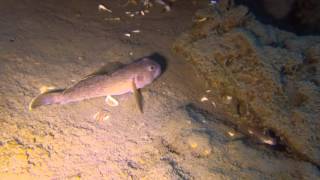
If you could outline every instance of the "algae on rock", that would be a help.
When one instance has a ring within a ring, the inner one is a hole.
[[[258,126],[273,130],[293,150],[305,159],[320,166],[320,132],[316,129],[320,129],[320,105],[319,70],[320,58],[319,54],[320,40],[319,36],[308,37],[298,36],[292,33],[283,31],[269,25],[265,25],[255,20],[254,16],[248,13],[248,9],[244,6],[231,6],[227,8],[215,7],[199,11],[196,15],[196,20],[192,29],[179,37],[173,46],[173,50],[193,64],[216,93],[215,100],[218,106],[236,122]],[[223,98],[226,94],[233,98],[233,103],[224,103]]]

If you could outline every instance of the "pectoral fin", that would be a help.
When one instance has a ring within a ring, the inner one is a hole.
[[[132,81],[132,91],[136,101],[138,107],[140,112],[143,113],[142,102],[142,97],[140,91],[137,89],[134,78]]]

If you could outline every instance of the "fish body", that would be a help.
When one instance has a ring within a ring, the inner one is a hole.
[[[125,94],[131,92],[136,92],[136,89],[140,89],[153,82],[161,73],[161,66],[155,61],[149,58],[145,57],[114,71],[114,72],[106,74],[102,74],[92,75],[80,81],[71,87],[63,90],[55,90],[51,91],[41,94],[34,99],[30,104],[29,108],[30,110],[43,105],[58,104],[63,104],[99,97],[105,96],[120,95]]]

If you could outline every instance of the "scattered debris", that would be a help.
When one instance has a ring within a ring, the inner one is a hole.
[[[199,22],[197,23],[202,22],[203,22],[207,20],[207,17],[203,17],[203,18],[196,19],[195,22]]]
[[[141,31],[137,29],[137,30],[130,31],[133,33],[140,33]]]
[[[106,18],[103,20],[110,21],[120,21],[122,19],[119,17],[113,17],[111,18]]]
[[[58,88],[54,87],[56,86],[41,86],[40,89],[40,93],[44,93]]]
[[[216,103],[213,101],[211,101],[211,103],[214,107],[215,109],[216,107]]]
[[[99,4],[98,9],[100,11],[108,11],[106,12],[112,13],[112,10],[108,9],[105,5]]]
[[[218,3],[218,0],[210,0],[209,3],[209,5],[214,5]]]
[[[129,37],[131,37],[131,34],[129,33],[125,33],[124,36]]]
[[[97,118],[99,114],[99,112],[97,112],[93,115],[93,119],[97,119]]]
[[[108,95],[105,100],[106,103],[110,106],[114,107],[119,105],[119,103],[116,99],[111,96]]]
[[[204,96],[201,98],[201,102],[209,101],[208,100],[208,98]]]
[[[136,12],[127,11],[124,13],[130,17],[135,17],[137,15],[145,16],[146,14],[150,12],[149,10],[145,9],[146,10],[134,11]]]
[[[235,132],[231,131],[230,132],[229,130],[228,135],[231,137],[235,136]]]
[[[232,101],[233,97],[228,95],[226,95],[222,97],[222,99],[225,105],[226,104],[230,104]]]
[[[109,112],[107,110],[103,109],[104,110],[98,111],[98,112],[94,114],[93,119],[97,120],[98,121],[107,121],[110,117]]]
[[[167,12],[171,11],[171,7],[165,2],[162,0],[156,0],[155,2],[163,6],[166,12]]]
[[[111,116],[107,115],[103,118],[103,121],[105,121],[109,119],[110,117]]]
[[[276,145],[277,143],[276,139],[275,139],[270,136],[265,134],[262,129],[255,128],[251,127],[247,127],[246,130],[248,134],[248,135],[253,136],[253,137],[258,139],[262,143],[270,145]]]

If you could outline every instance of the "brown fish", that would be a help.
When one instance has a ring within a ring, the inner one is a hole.
[[[75,102],[87,99],[105,96],[120,95],[125,94],[131,92],[135,95],[140,111],[142,112],[141,98],[138,92],[138,90],[153,82],[161,73],[161,68],[160,64],[153,60],[149,58],[145,57],[138,60],[130,64],[124,66],[119,69],[115,70],[106,74],[99,73],[95,73],[80,81],[71,87],[66,89],[60,90],[54,90],[47,92],[41,94],[32,100],[29,106],[29,110],[36,108],[43,105],[58,104],[64,104],[72,102]]]

